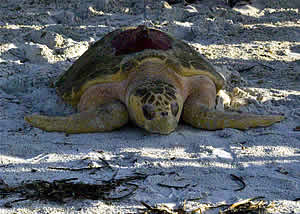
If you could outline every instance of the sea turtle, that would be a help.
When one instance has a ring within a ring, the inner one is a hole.
[[[168,134],[175,130],[180,118],[187,123],[195,127],[208,130],[215,130],[229,127],[243,130],[252,127],[268,126],[283,119],[281,115],[272,115],[266,116],[241,113],[222,112],[215,110],[217,92],[224,86],[224,79],[207,59],[187,44],[162,31],[144,26],[121,28],[109,33],[90,47],[58,80],[55,85],[57,92],[62,98],[66,102],[77,108],[79,112],[69,116],[53,117],[37,115],[26,116],[25,120],[35,127],[48,131],[54,131],[70,133],[81,133],[110,131],[122,127],[130,120],[140,127],[152,133]]]

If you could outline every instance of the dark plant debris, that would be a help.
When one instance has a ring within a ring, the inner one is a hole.
[[[107,160],[104,159],[100,157],[97,158],[102,161],[105,165],[107,167],[111,169],[113,169],[107,161]]]
[[[196,0],[167,0],[167,1],[170,5],[175,4],[181,3],[188,4],[196,3],[198,1]]]
[[[190,211],[187,211],[185,207],[185,202],[183,206],[175,209],[171,209],[165,205],[155,206],[151,206],[145,202],[141,201],[141,204],[147,209],[142,209],[142,214],[192,214],[201,213],[206,210],[220,208],[224,210],[219,210],[219,214],[258,214],[267,213],[267,209],[272,207],[272,205],[271,205],[266,202],[262,200],[258,200],[258,199],[262,199],[264,197],[253,197],[255,198],[251,198],[234,203],[229,205],[227,204],[223,204],[216,206],[212,206],[206,205],[202,208],[198,208]],[[223,208],[226,207],[225,209]]]
[[[239,191],[243,190],[246,186],[245,182],[244,182],[242,177],[234,175],[235,174],[230,174],[230,176],[231,176],[233,180],[239,181],[242,185],[242,187],[234,190],[235,191]]]
[[[79,199],[102,200],[111,201],[120,200],[132,195],[138,189],[138,185],[128,182],[139,180],[144,180],[148,175],[132,175],[134,176],[129,176],[118,179],[115,179],[115,176],[111,179],[107,181],[102,181],[101,184],[90,184],[78,182],[76,183],[72,182],[79,179],[78,178],[74,178],[58,180],[55,180],[51,182],[43,180],[39,180],[29,181],[24,182],[20,185],[15,187],[10,187],[2,181],[0,188],[0,196],[3,198],[13,194],[17,194],[22,198],[17,200],[11,201],[4,204],[4,206],[8,208],[12,207],[12,203],[27,200],[43,200],[52,201],[60,203],[65,203],[72,199]]]
[[[160,183],[157,184],[162,187],[173,188],[177,189],[188,188],[186,187],[190,186],[190,184],[182,185],[184,186],[171,185]]]
[[[91,166],[87,167],[77,168],[61,167],[48,167],[48,169],[60,170],[69,171],[79,171],[94,170],[102,169],[108,167],[106,168],[113,169],[110,165],[105,159],[98,157],[98,159],[102,161],[104,165],[105,166],[95,167],[89,167]]]
[[[219,211],[220,214],[258,214],[267,213],[267,208],[271,208],[273,206],[262,200],[260,200],[256,202],[253,202],[256,200],[264,198],[265,197],[253,197],[255,198],[251,198],[240,201],[235,203],[231,205],[226,209],[222,211]]]
[[[59,167],[48,167],[48,169],[62,170],[67,171],[78,171],[93,170],[98,169],[102,169],[105,167],[91,167],[75,168]]]
[[[256,67],[256,65],[254,65],[244,68],[242,68],[238,70],[236,70],[240,73],[244,72],[249,71]]]
[[[187,210],[186,212],[184,206],[173,210],[174,209],[171,209],[165,205],[157,206],[153,207],[142,201],[140,203],[147,208],[145,209],[147,210],[143,210],[143,214],[188,214]]]

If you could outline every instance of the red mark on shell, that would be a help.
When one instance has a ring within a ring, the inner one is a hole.
[[[115,48],[116,52],[115,54],[116,56],[126,54],[134,53],[142,51],[146,49],[165,50],[167,50],[171,48],[171,38],[166,34],[158,30],[152,29],[146,28],[148,27],[141,25],[143,26],[139,26],[135,29],[130,29],[120,33],[120,34],[113,39],[112,43],[112,47]]]

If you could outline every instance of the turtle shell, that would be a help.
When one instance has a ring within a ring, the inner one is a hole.
[[[67,102],[75,106],[79,101],[81,96],[86,89],[93,85],[103,83],[120,81],[125,80],[130,72],[135,71],[137,66],[145,59],[152,58],[159,58],[165,61],[174,71],[183,76],[206,75],[210,77],[214,82],[218,92],[224,85],[224,77],[218,73],[210,62],[204,57],[187,44],[173,37],[166,33],[156,29],[149,28],[144,26],[133,27],[121,28],[109,33],[90,47],[67,71],[62,74],[55,84],[58,94]]]

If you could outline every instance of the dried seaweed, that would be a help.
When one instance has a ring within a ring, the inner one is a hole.
[[[204,207],[195,209],[188,212],[185,208],[185,204],[184,202],[184,206],[176,209],[171,209],[165,205],[155,206],[151,206],[146,203],[142,201],[141,202],[142,205],[145,206],[146,210],[144,208],[142,213],[145,214],[191,214],[202,213],[202,211],[207,210],[213,209],[226,207],[225,210],[219,210],[219,214],[260,214],[267,213],[267,208],[271,208],[271,205],[268,205],[265,201],[261,200],[254,202],[253,201],[263,198],[264,197],[254,197],[256,198],[251,198],[234,203],[229,205],[227,204],[223,204],[216,206],[211,206],[206,204]]]
[[[243,72],[252,70],[253,68],[257,66],[258,65],[254,65],[244,68],[238,70],[239,73],[242,73]]]
[[[275,68],[269,65],[267,65],[263,63],[257,62],[257,64],[261,65],[263,67],[273,70],[273,71],[276,70]]]
[[[96,167],[87,166],[89,167],[76,168],[62,167],[48,167],[48,169],[60,170],[69,171],[79,171],[94,170],[102,169],[108,167],[106,168],[113,169],[110,165],[105,159],[98,157],[98,159],[102,161],[104,164],[104,166]]]
[[[269,207],[265,201],[261,200],[260,200],[257,202],[252,202],[255,201],[255,200],[265,198],[263,197],[253,197],[255,198],[251,198],[240,201],[235,203],[231,205],[226,209],[222,211],[219,211],[220,214],[260,214],[267,213],[266,209],[269,208]]]
[[[74,178],[58,180],[55,180],[52,182],[41,180],[28,181],[24,182],[20,185],[15,187],[10,187],[7,185],[2,185],[3,187],[0,186],[0,196],[6,197],[7,195],[16,194],[20,195],[21,199],[16,200],[8,202],[3,205],[6,207],[12,207],[12,203],[27,200],[42,200],[53,201],[61,203],[65,203],[71,199],[80,199],[103,200],[113,201],[116,200],[120,200],[126,197],[130,196],[138,189],[138,185],[128,182],[138,180],[143,180],[148,176],[144,175],[135,175],[117,179],[115,179],[115,176],[111,179],[107,181],[104,181],[100,184],[89,184],[80,182],[74,183],[73,181],[79,178]],[[118,195],[113,197],[113,194]]]
[[[105,165],[107,167],[111,169],[113,169],[108,162],[104,159],[100,157],[97,158],[102,161]]]
[[[48,167],[48,169],[62,170],[69,171],[78,171],[93,170],[98,169],[102,169],[105,167],[90,167],[76,168],[60,167]]]
[[[162,187],[173,188],[178,189],[187,188],[187,187],[191,185],[189,184],[187,184],[183,186],[175,185],[171,185],[160,183],[157,184]]]
[[[171,209],[165,205],[157,206],[153,207],[142,201],[140,203],[148,209],[146,210],[144,210],[143,214],[186,214],[191,213],[186,211],[184,206],[173,210],[174,209]]]
[[[237,176],[233,174],[230,174],[230,176],[231,176],[233,180],[235,180],[239,181],[242,185],[242,187],[234,190],[235,191],[239,191],[243,190],[246,186],[245,182],[243,181],[242,177]]]

